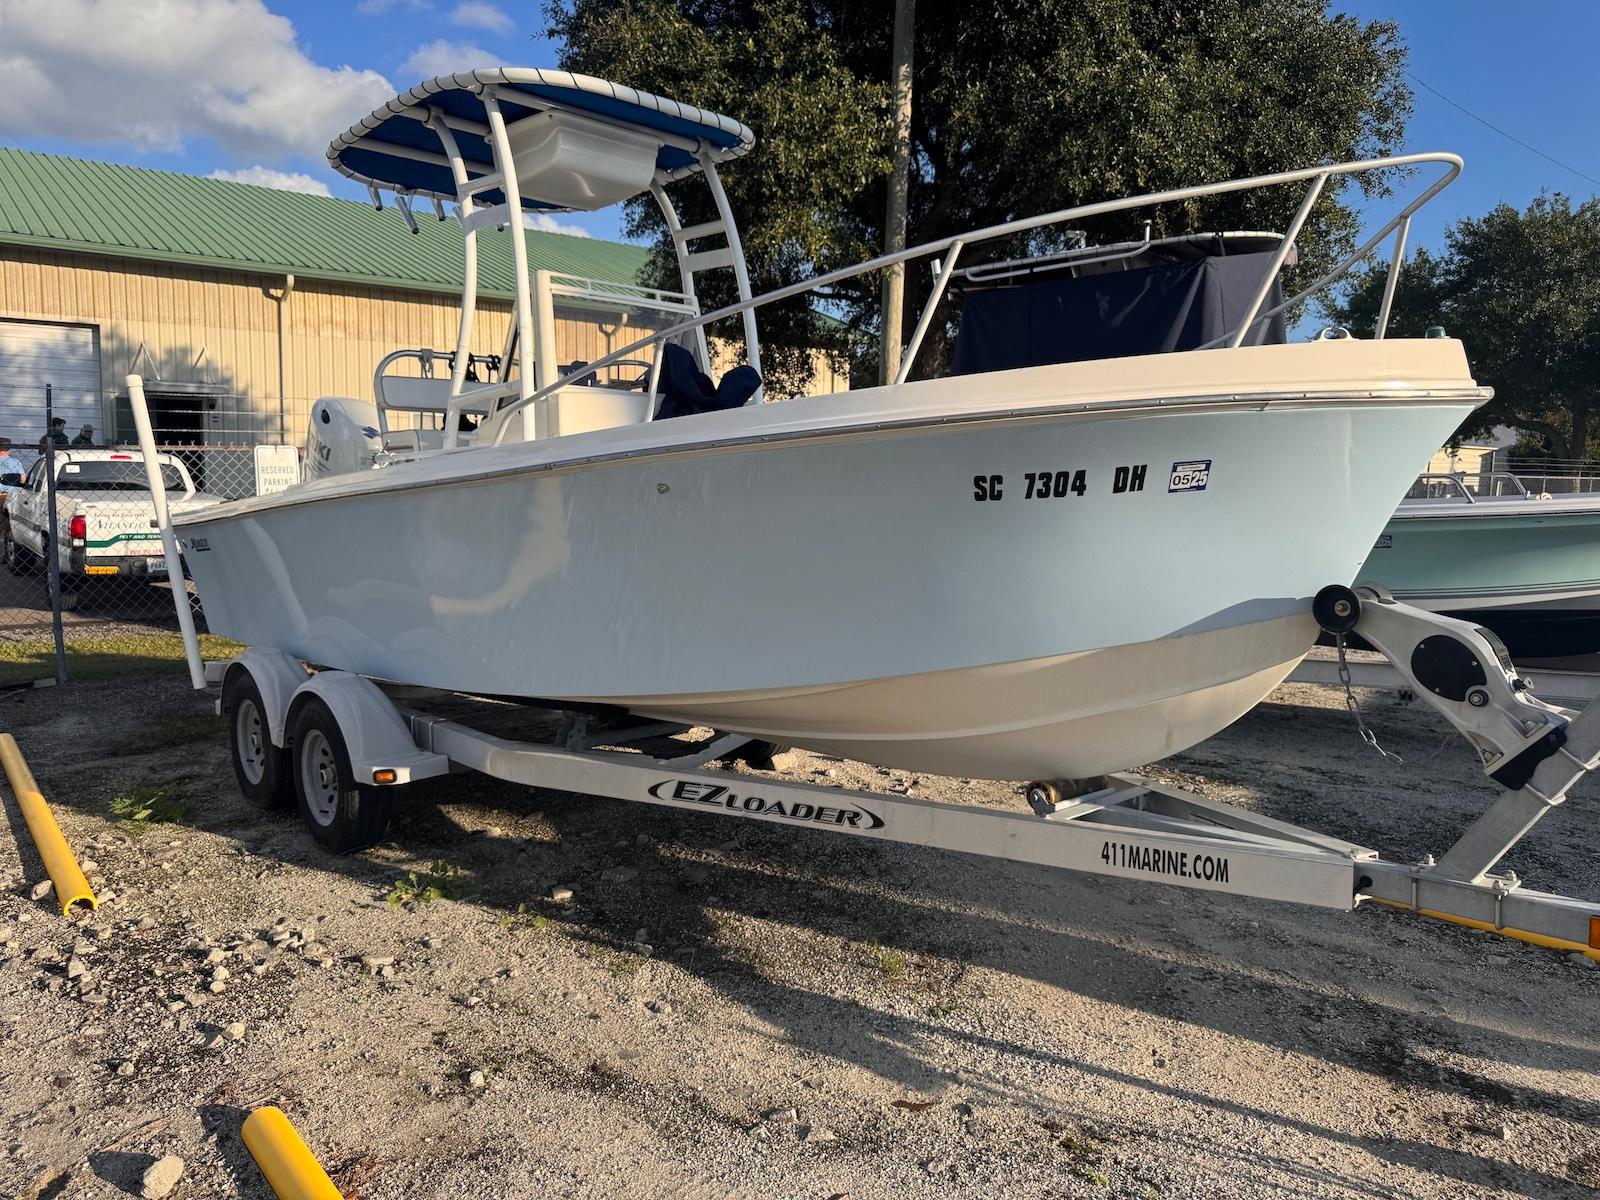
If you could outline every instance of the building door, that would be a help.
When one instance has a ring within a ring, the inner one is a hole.
[[[51,385],[54,414],[66,419],[68,437],[76,436],[84,424],[92,425],[97,443],[111,436],[104,420],[97,327],[91,326],[0,319],[0,434],[8,437],[19,450],[35,446],[45,432],[45,387]]]

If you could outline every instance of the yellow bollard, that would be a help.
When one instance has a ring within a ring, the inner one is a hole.
[[[64,915],[70,915],[73,905],[81,902],[97,909],[98,902],[59,828],[12,735],[4,732],[0,737],[0,761],[49,876]]]
[[[341,1195],[281,1110],[271,1105],[254,1109],[242,1124],[242,1139],[280,1200],[342,1200]]]

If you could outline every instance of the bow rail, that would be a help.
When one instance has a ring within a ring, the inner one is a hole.
[[[573,384],[585,374],[631,357],[685,333],[703,330],[707,325],[894,265],[941,253],[935,284],[905,350],[896,383],[905,383],[962,250],[970,245],[1021,234],[1063,223],[1139,208],[1298,183],[1309,186],[1247,313],[1234,329],[1200,348],[1240,347],[1251,328],[1315,294],[1374,251],[1389,233],[1396,237],[1375,330],[1378,340],[1386,333],[1412,216],[1461,174],[1463,160],[1453,152],[1423,152],[1300,169],[1080,205],[931,241],[781,287],[669,326],[616,349],[506,404],[500,403],[519,389],[513,382],[460,392],[459,402],[495,401],[493,444],[501,444],[513,415]],[[1332,178],[1432,164],[1444,167],[1442,174],[1336,266],[1290,298],[1262,312],[1271,287],[1326,183]]]

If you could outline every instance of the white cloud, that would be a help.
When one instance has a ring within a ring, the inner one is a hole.
[[[386,79],[376,71],[317,65],[298,47],[292,22],[268,11],[261,0],[147,0],[134,6],[119,0],[0,0],[0,77],[7,80],[7,102],[0,106],[0,134],[53,137],[93,144],[130,144],[141,149],[177,152],[192,138],[209,138],[245,161],[293,152],[318,160],[330,139],[394,93]]]
[[[471,43],[439,39],[417,47],[401,66],[401,70],[413,81],[430,79],[436,76],[463,72],[497,63],[497,57]]]
[[[327,186],[319,180],[305,173],[283,171],[260,165],[256,165],[237,170],[218,169],[211,172],[209,178],[326,197],[331,195]]]
[[[508,33],[515,27],[512,18],[494,5],[483,0],[463,0],[455,6],[450,19],[457,24],[478,28],[497,33]]]
[[[542,231],[576,237],[586,238],[591,235],[580,226],[559,221],[549,213],[529,213],[526,223],[528,227]]]

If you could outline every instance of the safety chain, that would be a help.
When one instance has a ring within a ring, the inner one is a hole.
[[[1405,761],[1402,757],[1386,750],[1379,743],[1374,732],[1366,723],[1353,690],[1351,676],[1346,655],[1346,635],[1340,632],[1336,637],[1339,679],[1344,688],[1346,704],[1356,723],[1361,739],[1385,759],[1400,765]]]

